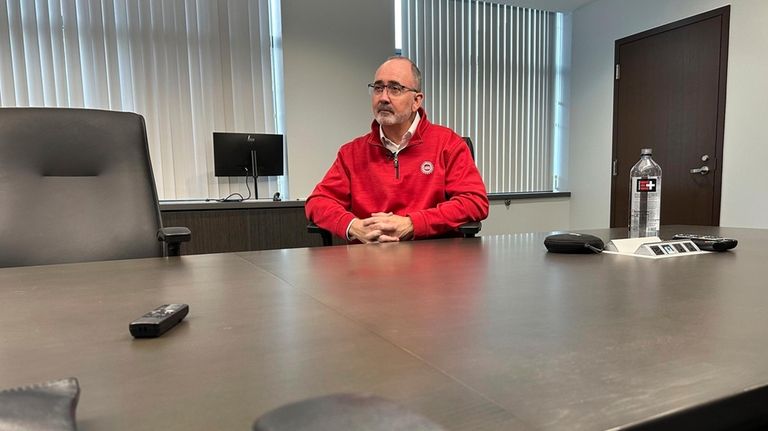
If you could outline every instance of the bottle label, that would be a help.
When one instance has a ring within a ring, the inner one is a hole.
[[[660,220],[660,177],[656,176],[649,176],[647,177],[632,177],[632,192],[630,214],[630,236],[635,237],[656,236],[659,228]]]
[[[637,178],[635,190],[637,192],[657,192],[657,177],[649,177],[647,178]]]

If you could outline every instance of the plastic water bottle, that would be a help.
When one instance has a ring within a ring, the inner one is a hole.
[[[662,172],[661,168],[652,158],[652,149],[646,148],[641,150],[641,158],[632,168],[630,172],[630,199],[629,234],[631,238],[657,236],[660,224],[661,196],[661,178]]]

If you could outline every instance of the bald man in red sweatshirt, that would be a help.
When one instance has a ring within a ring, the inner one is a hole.
[[[319,226],[343,238],[364,243],[401,241],[453,235],[462,223],[486,219],[489,206],[485,187],[467,145],[462,138],[448,128],[430,123],[422,106],[424,95],[421,91],[421,73],[412,61],[403,57],[391,57],[377,69],[373,83],[369,85],[374,116],[370,132],[342,146],[334,163],[306,201],[306,216]]]

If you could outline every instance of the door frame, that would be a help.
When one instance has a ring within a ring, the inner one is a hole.
[[[714,183],[712,213],[712,222],[714,226],[719,226],[720,222],[723,148],[724,138],[725,108],[727,80],[727,66],[729,39],[730,5],[718,8],[616,40],[614,58],[614,71],[620,63],[620,49],[622,45],[636,41],[718,16],[722,16],[721,27],[719,73],[716,130],[715,154]],[[617,159],[618,149],[618,134],[619,80],[614,79],[613,123],[612,138],[612,163]],[[611,174],[610,226],[614,228],[615,210],[614,200],[615,189],[619,183],[618,179],[623,177]]]

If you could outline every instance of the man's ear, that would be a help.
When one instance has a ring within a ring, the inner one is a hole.
[[[412,105],[412,112],[416,112],[422,105],[424,96],[423,93],[417,93],[415,97],[414,96],[414,101]]]

